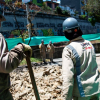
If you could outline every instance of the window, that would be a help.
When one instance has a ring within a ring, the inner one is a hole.
[[[52,7],[51,3],[47,3],[47,7],[48,5],[51,9]]]
[[[41,3],[41,0],[37,0],[37,3]]]
[[[57,6],[58,5],[55,5],[55,9]]]

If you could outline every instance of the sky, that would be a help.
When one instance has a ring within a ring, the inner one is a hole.
[[[57,0],[57,3],[60,3],[60,0]],[[49,1],[50,1],[52,0],[47,0]],[[45,1],[46,1],[46,0],[42,0]]]

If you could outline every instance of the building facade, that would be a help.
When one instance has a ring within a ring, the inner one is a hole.
[[[69,6],[71,8],[76,9],[74,10],[79,11],[77,12],[81,15],[86,15],[87,13],[82,9],[82,5],[83,7],[85,5],[87,0],[61,0],[61,6]]]
[[[34,23],[33,29],[35,30],[35,34],[38,36],[62,36],[64,35],[63,31],[62,26],[63,21],[67,18],[63,16],[52,15],[50,14],[38,13],[32,21],[33,25]],[[4,15],[6,19],[7,20],[1,23],[0,32],[6,37],[4,38],[8,38],[11,37],[12,33],[13,33],[18,30],[18,27],[16,22],[15,19],[14,15],[11,14],[13,13],[8,12],[4,12]],[[79,23],[80,27],[82,30],[83,34],[93,34],[100,33],[100,23],[96,23],[95,26],[92,26],[91,23],[90,24],[87,20],[83,20],[77,19]],[[16,16],[20,31],[27,31],[27,19],[25,15],[26,15],[25,12],[19,12],[17,13],[16,11]]]
[[[46,5],[53,9],[54,11],[56,7],[59,6],[59,3],[52,1],[45,1]]]
[[[61,16],[49,14],[43,13],[39,13],[32,19],[32,23],[35,25],[33,25],[33,29],[34,29],[37,36],[63,36],[64,34],[63,35],[62,25],[63,21],[67,18],[65,16]],[[0,9],[2,10],[4,15],[6,19],[7,20],[1,23],[0,32],[6,37],[4,38],[9,38],[14,31],[18,30],[18,26],[19,26],[19,28],[22,32],[23,30],[27,31],[27,22],[26,11],[24,11],[20,10],[15,12],[15,16],[14,16],[12,12],[7,9],[3,10],[4,9]],[[82,29],[84,35],[85,34],[91,34],[100,33],[100,23],[96,23],[96,25],[94,26],[90,25],[92,24],[90,23],[86,20],[81,20],[77,18],[78,21],[81,29]],[[17,22],[16,23],[15,17],[16,15]],[[18,25],[17,24],[18,21]],[[48,33],[49,31],[49,35]],[[2,4],[1,5],[2,7]]]
[[[71,16],[74,15],[76,10],[72,8],[71,8],[68,6],[60,6],[62,5],[58,6],[63,10],[67,10],[70,14]]]

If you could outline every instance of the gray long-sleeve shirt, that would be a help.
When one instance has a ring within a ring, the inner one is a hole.
[[[7,44],[4,38],[0,32],[0,73],[9,73],[19,65],[22,60],[25,56],[23,52],[23,46],[21,44],[17,45],[12,49],[9,51],[7,45]]]
[[[8,48],[7,44],[2,34],[0,32],[0,94],[4,93],[2,92],[4,91],[10,87],[10,78],[9,73],[17,67],[25,56],[23,52],[23,48],[24,49],[22,45],[20,44],[16,45],[14,48],[9,51]]]
[[[63,51],[62,58],[62,69],[63,85],[63,96],[65,99],[63,100],[72,100],[70,99],[74,96],[79,97],[85,97],[92,96],[92,95],[100,93],[100,78],[98,70],[98,67],[96,62],[96,58],[93,45],[88,41],[83,39],[82,37],[79,37],[75,39],[71,41],[70,41],[69,45],[66,46]]]

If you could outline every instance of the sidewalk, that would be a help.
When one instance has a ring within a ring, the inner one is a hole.
[[[48,64],[40,65],[39,65],[36,63],[32,63],[34,67],[35,66],[39,66],[46,67],[58,66],[62,66],[62,58],[57,58],[52,60],[55,62],[53,63],[48,62]],[[98,65],[99,71],[100,69],[100,53],[97,53],[96,56],[96,60]]]
[[[57,59],[53,59],[54,62],[56,62],[51,65],[58,65],[62,66],[62,58],[55,58]],[[100,70],[100,53],[97,53],[96,56],[96,60],[99,68]]]
[[[99,71],[100,69],[100,53],[99,53],[97,54],[96,55],[96,59],[98,66]]]

